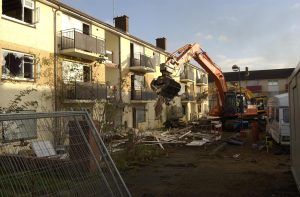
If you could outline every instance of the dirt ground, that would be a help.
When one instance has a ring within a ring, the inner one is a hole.
[[[142,196],[146,197],[163,196],[218,196],[222,197],[231,196],[271,197],[300,196],[293,179],[290,169],[290,156],[275,145],[268,153],[265,149],[259,151],[253,148],[250,138],[241,138],[246,141],[243,146],[231,145],[227,145],[215,154],[210,154],[224,142],[220,141],[217,143],[201,147],[171,146],[166,147],[168,153],[166,156],[159,158],[133,169],[121,172],[122,176],[133,196]]]

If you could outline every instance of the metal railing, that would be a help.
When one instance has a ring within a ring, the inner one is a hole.
[[[157,94],[154,92],[150,90],[131,90],[131,100],[155,100],[157,98]]]
[[[194,81],[194,74],[193,70],[189,69],[184,69],[184,71],[180,73],[180,79],[183,80],[190,80]]]
[[[63,86],[62,91],[64,99],[75,100],[88,100],[105,99],[109,99],[113,97],[115,95],[111,95],[111,91],[109,89],[108,91],[108,86],[104,84],[95,83],[87,82],[78,82],[74,81],[76,82],[71,82],[63,83],[62,88]]]
[[[196,81],[196,83],[204,84],[208,84],[208,80],[207,77],[200,77],[202,78],[197,78]]]
[[[198,101],[202,100],[207,99],[208,95],[207,92],[203,92],[201,93],[197,93],[196,98]]]
[[[155,62],[154,58],[149,57],[144,54],[139,53],[135,53],[134,55],[135,56],[131,58],[131,67],[145,67],[155,69]]]
[[[73,48],[78,49],[89,52],[99,54],[105,54],[105,41],[101,38],[94,36],[85,34],[81,31],[76,29],[70,29],[66,30],[62,30],[60,35],[61,37],[61,50],[66,49],[71,49]]]
[[[181,96],[181,100],[184,101],[191,101],[195,100],[195,98],[194,94],[190,93],[183,93]]]

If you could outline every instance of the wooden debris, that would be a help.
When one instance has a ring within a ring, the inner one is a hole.
[[[159,146],[161,149],[165,150],[164,144],[185,144],[188,146],[202,146],[208,143],[213,143],[221,139],[221,134],[220,130],[222,126],[219,121],[215,120],[214,121],[208,120],[203,120],[191,123],[183,128],[171,128],[167,130],[163,131],[159,130],[148,130],[143,132],[139,131],[137,132],[133,132],[134,138],[134,144],[139,144]],[[122,139],[118,138],[118,140],[114,139],[111,143],[111,147],[113,150],[113,152],[118,151],[122,148],[128,143],[128,139],[124,136]],[[223,142],[227,144],[229,142]]]
[[[164,150],[165,150],[163,146],[160,142],[158,138],[156,136],[155,138],[157,141],[160,147]]]
[[[202,139],[204,140],[195,140],[185,145],[188,146],[201,146],[207,143],[209,141]]]
[[[191,133],[192,131],[190,129],[190,131],[178,137],[178,139],[180,139],[187,135]]]

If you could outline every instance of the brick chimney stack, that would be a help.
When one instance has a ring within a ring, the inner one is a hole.
[[[160,38],[157,38],[156,41],[156,45],[158,48],[162,48],[160,49],[166,50],[166,38],[164,37]]]
[[[127,33],[129,32],[129,17],[125,15],[121,16],[119,16],[114,18],[115,23],[115,27],[121,30],[122,30]]]

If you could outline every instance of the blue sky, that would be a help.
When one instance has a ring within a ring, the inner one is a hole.
[[[114,0],[115,16],[125,15],[129,16],[129,33],[155,45],[155,38],[160,37],[167,37],[167,51],[172,52],[186,44],[195,42],[199,43],[202,47],[217,64],[221,67],[223,71],[231,71],[231,66],[234,64],[240,65],[242,71],[246,65],[252,70],[268,69],[290,67],[295,67],[300,59],[300,0],[183,0]],[[113,0],[61,0],[65,3],[105,22],[113,24]]]

